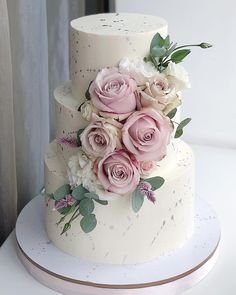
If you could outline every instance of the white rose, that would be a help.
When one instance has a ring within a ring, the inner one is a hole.
[[[92,115],[95,111],[96,113],[96,111],[92,105],[90,101],[88,101],[88,100],[84,102],[81,106],[81,112],[82,116],[85,120],[90,121],[92,117]]]
[[[177,92],[178,91],[183,90],[183,89],[192,87],[191,86],[188,74],[184,67],[178,64],[171,62],[170,62],[167,67],[163,72],[167,77],[170,82],[174,83]]]
[[[165,114],[170,111],[174,108],[180,105],[180,101],[176,92],[175,86],[173,82],[170,82],[164,74],[157,73],[156,75],[150,78],[148,82],[147,81],[143,90],[139,90],[140,98],[140,107],[151,107],[157,110],[161,111]]]
[[[121,60],[119,64],[119,70],[121,73],[128,74],[136,81],[138,86],[144,85],[148,80],[150,78],[157,73],[157,69],[153,66],[151,62],[146,62],[141,58],[136,58],[130,59],[126,57]]]

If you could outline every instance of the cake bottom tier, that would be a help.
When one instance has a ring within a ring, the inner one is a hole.
[[[46,230],[51,241],[61,250],[71,255],[79,257],[86,260],[99,263],[122,264],[133,264],[146,262],[168,253],[182,246],[191,235],[193,230],[194,212],[194,161],[191,149],[186,143],[179,141],[175,144],[176,154],[175,162],[171,170],[161,171],[156,171],[151,177],[157,175],[164,177],[165,181],[164,185],[156,191],[156,203],[154,204],[146,199],[141,209],[137,214],[133,212],[131,204],[131,197],[121,198],[117,200],[109,201],[108,205],[104,206],[97,204],[95,208],[95,212],[98,222],[97,227],[91,232],[87,234],[82,231],[80,225],[80,217],[73,222],[70,230],[66,234],[61,235],[63,225],[56,226],[61,214],[54,210],[54,200],[47,200],[46,215]],[[64,172],[55,174],[54,170],[50,169],[50,161],[45,161],[45,186],[47,191],[53,181],[58,187],[67,181],[63,176]],[[58,159],[58,165],[57,169],[61,170],[59,155],[50,150],[50,159]]]

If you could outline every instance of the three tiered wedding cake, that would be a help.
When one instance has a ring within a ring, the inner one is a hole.
[[[177,108],[181,103],[181,90],[190,86],[187,72],[179,63],[190,53],[189,49],[172,42],[167,34],[167,22],[159,17],[124,13],[118,14],[113,13],[87,16],[72,21],[70,45],[71,51],[71,63],[70,68],[71,80],[60,86],[54,92],[56,108],[56,140],[50,143],[45,159],[46,221],[46,230],[51,241],[60,249],[69,254],[94,262],[116,264],[134,264],[149,261],[166,254],[182,246],[192,233],[194,217],[194,160],[191,148],[179,138],[190,119],[188,118],[180,122]],[[200,43],[201,48],[211,47],[206,43]]]

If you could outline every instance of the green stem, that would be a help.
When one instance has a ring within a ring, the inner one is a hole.
[[[151,57],[152,62],[156,68],[158,71],[159,69],[158,65],[154,57],[150,54],[150,59]]]
[[[68,222],[69,223],[71,223],[75,218],[76,213],[79,211],[79,207],[78,207],[73,214]],[[79,212],[79,214],[80,214],[80,213]]]
[[[175,121],[171,120],[172,122],[178,125],[180,124]]]
[[[191,47],[201,47],[200,44],[188,44],[190,45],[185,45],[179,46],[174,49],[172,53],[177,50],[182,48]]]
[[[77,215],[75,215],[71,221],[71,222],[75,220],[80,214],[79,212]]]

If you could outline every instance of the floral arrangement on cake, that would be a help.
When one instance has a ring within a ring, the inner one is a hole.
[[[205,49],[212,46],[206,42],[196,45],[177,46],[177,44],[170,41],[170,37],[163,38],[157,33],[152,39],[148,56],[140,58],[122,58],[117,67],[101,69],[94,80],[90,84],[86,93],[86,101],[78,108],[82,115],[89,123],[85,129],[78,130],[77,138],[68,136],[56,139],[59,144],[65,144],[75,148],[76,152],[68,161],[68,183],[57,189],[53,194],[48,194],[49,198],[55,200],[55,209],[62,215],[58,225],[68,219],[63,228],[62,234],[69,230],[72,222],[81,215],[80,225],[85,234],[91,231],[96,227],[97,221],[94,213],[95,203],[106,206],[110,200],[131,196],[131,205],[135,213],[140,210],[145,200],[156,203],[158,195],[157,191],[164,183],[164,178],[160,176],[149,177],[154,170],[158,171],[158,163],[166,156],[167,148],[172,136],[178,139],[183,133],[183,128],[192,120],[188,118],[179,123],[173,120],[181,101],[180,91],[190,87],[188,72],[179,64],[190,52],[189,46],[198,46]]]

